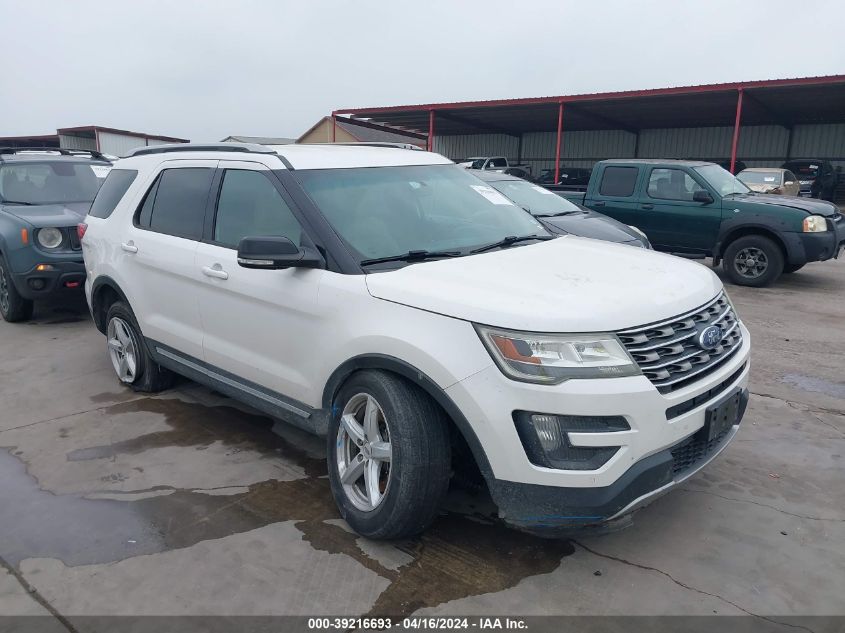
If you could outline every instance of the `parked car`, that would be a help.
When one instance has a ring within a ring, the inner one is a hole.
[[[73,150],[37,148],[0,148],[0,315],[9,323],[30,320],[34,301],[71,290],[81,292],[85,274],[81,249],[76,235],[76,225],[82,220],[112,164],[98,153]]]
[[[538,184],[553,185],[559,185],[563,187],[569,187],[575,190],[582,187],[585,189],[589,182],[590,175],[592,170],[588,168],[566,167],[560,167],[557,180],[555,182],[555,169],[553,168],[542,170],[541,174],[537,179]]]
[[[613,219],[585,208],[561,197],[541,186],[533,184],[522,179],[499,172],[478,172],[476,176],[504,195],[515,204],[521,207],[543,222],[550,231],[561,234],[568,234],[626,244],[650,249],[651,247],[645,234],[634,226],[625,225]]]
[[[563,193],[568,199],[643,230],[656,250],[692,256],[712,256],[714,265],[723,262],[725,273],[735,284],[756,287],[772,283],[783,273],[795,272],[809,262],[820,261],[838,257],[845,243],[845,222],[837,207],[829,202],[755,194],[737,178],[714,163],[691,161],[637,159],[601,161],[594,170],[586,194]]]
[[[327,439],[329,481],[341,515],[354,530],[368,538],[395,538],[423,531],[435,517],[453,471],[477,467],[506,523],[544,534],[622,526],[635,510],[681,483],[714,458],[735,436],[747,402],[750,339],[714,272],[695,263],[639,248],[549,233],[536,219],[470,173],[437,154],[388,148],[292,145],[270,147],[226,144],[144,147],[115,165],[80,230],[87,269],[86,291],[95,324],[106,337],[106,350],[120,382],[145,393],[163,389],[177,372]]]
[[[798,196],[800,186],[797,177],[790,171],[785,169],[765,168],[747,168],[737,174],[737,178],[753,192],[793,196]]]
[[[506,157],[500,156],[495,156],[491,157],[471,157],[458,162],[459,165],[468,169],[479,170],[495,170],[506,171],[510,169],[519,168],[527,174],[531,175],[531,167],[526,164],[518,164],[510,163]]]
[[[782,167],[789,170],[798,176],[800,187],[800,196],[819,198],[830,201],[834,200],[835,192],[839,179],[839,173],[828,160],[802,159],[800,160],[791,160],[784,163]]]

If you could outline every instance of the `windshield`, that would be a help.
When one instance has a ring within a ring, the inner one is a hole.
[[[512,201],[535,215],[573,212],[582,211],[579,207],[573,203],[544,188],[522,180],[502,180],[487,183]]]
[[[107,165],[54,161],[56,162],[25,162],[0,165],[0,202],[17,202],[37,205],[76,202],[92,202],[109,169]]]
[[[720,195],[725,196],[733,194],[742,194],[751,192],[749,188],[728,171],[717,165],[708,165],[693,168],[699,173],[709,185],[715,189]]]
[[[745,184],[764,185],[777,185],[781,184],[781,172],[775,171],[743,171],[736,177]]]
[[[452,165],[426,165],[387,167],[319,170],[297,170],[295,174],[309,195],[336,231],[362,260],[393,256],[415,251],[460,251],[464,255],[471,249],[486,245],[509,236],[549,235],[540,223],[497,191],[462,168]]]
[[[814,179],[818,177],[819,169],[819,163],[787,163],[785,167],[803,179]]]

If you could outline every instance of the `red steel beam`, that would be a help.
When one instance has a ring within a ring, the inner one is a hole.
[[[555,163],[555,175],[554,184],[557,185],[559,181],[560,163],[563,118],[564,103],[561,99],[559,103],[556,144]]]
[[[741,118],[744,88],[739,88],[737,100],[735,120],[732,141],[730,164],[730,172],[735,175],[735,167],[737,154],[737,150],[740,132]]]
[[[331,143],[336,143],[336,138],[337,114],[334,110],[331,115]]]
[[[427,140],[427,151],[433,151],[433,147],[435,135],[435,121],[434,110],[430,108],[429,113],[429,130]]]

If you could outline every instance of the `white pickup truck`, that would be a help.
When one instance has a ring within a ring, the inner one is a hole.
[[[459,165],[468,169],[499,171],[503,171],[511,169],[516,169],[523,170],[524,174],[516,173],[512,174],[521,177],[531,176],[531,166],[526,164],[516,164],[510,163],[506,157],[500,156],[492,156],[488,157],[470,157],[463,161],[458,162]]]

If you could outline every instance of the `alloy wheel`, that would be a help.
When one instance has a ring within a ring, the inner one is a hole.
[[[120,381],[127,384],[133,383],[136,377],[138,355],[138,347],[130,327],[122,318],[114,317],[109,322],[107,330],[107,341],[110,358],[116,373]]]
[[[355,507],[362,511],[369,512],[375,510],[382,502],[385,497],[390,481],[392,450],[388,425],[383,409],[372,395],[360,393],[349,399],[341,415],[337,438],[337,448],[336,457],[339,476],[344,492]]]
[[[758,278],[765,273],[769,265],[769,261],[764,251],[755,247],[747,247],[740,250],[736,255],[734,259],[734,267],[741,276],[750,279],[754,279]]]

